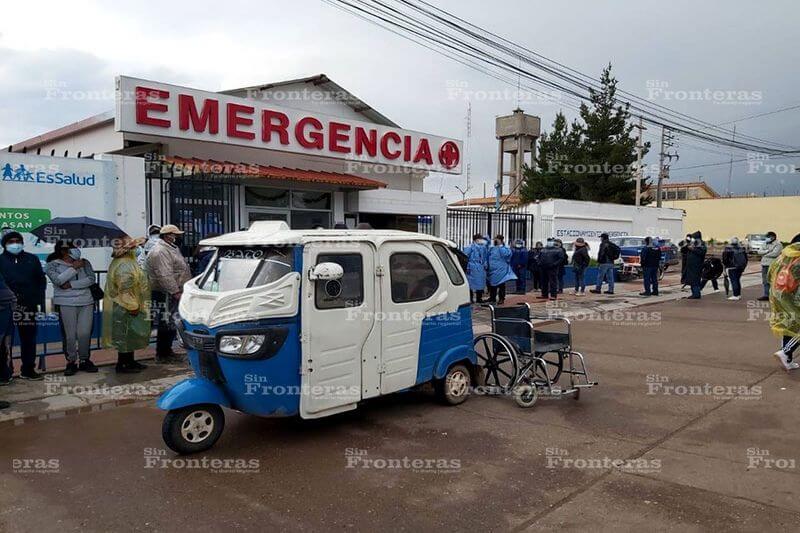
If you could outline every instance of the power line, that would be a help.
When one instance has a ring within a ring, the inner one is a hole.
[[[582,101],[590,99],[597,85],[597,80],[586,81],[565,73],[557,67],[565,68],[588,80],[588,76],[530,51],[558,66],[546,65],[529,56],[525,57],[518,51],[526,49],[467,22],[478,30],[511,44],[515,49],[501,45],[406,0],[398,0],[403,4],[435,18],[442,24],[486,45],[513,57],[517,63],[525,62],[572,85],[577,85],[576,89],[533,73],[507,59],[496,56],[472,42],[462,40],[443,28],[434,26],[428,22],[413,17],[408,13],[379,1],[352,0],[353,3],[343,0],[335,0],[340,4],[345,5],[369,18],[383,21],[382,27],[388,25],[401,30],[400,36],[407,38],[410,33],[433,44],[426,47],[453,59],[453,55],[460,55],[462,64],[467,60],[471,68],[475,68],[476,61],[484,64],[490,68],[497,68],[513,75],[529,79],[536,84],[561,91]],[[741,140],[733,140],[686,125],[676,120],[675,116],[686,117],[695,124],[701,124],[703,129],[714,129],[727,132],[725,129],[682,113],[676,112],[659,104],[650,103],[632,94],[635,100],[643,101],[644,105],[622,102],[627,106],[641,112],[640,116],[649,122],[702,141],[735,149],[778,155],[800,153],[800,150],[788,150],[756,144],[752,141],[776,145],[774,142],[743,135],[738,136]],[[419,2],[458,20],[463,20],[425,2]],[[670,116],[665,117],[652,111],[653,107],[663,110]],[[493,71],[489,75],[498,78],[498,73]],[[505,79],[506,83],[513,84],[512,80]]]

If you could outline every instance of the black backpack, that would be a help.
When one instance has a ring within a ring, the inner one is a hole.
[[[744,249],[740,247],[736,247],[733,252],[733,263],[736,268],[744,268],[748,265],[748,260],[747,255]]]
[[[620,256],[621,252],[619,246],[614,243],[609,241],[607,250],[606,254],[611,261],[617,260]]]

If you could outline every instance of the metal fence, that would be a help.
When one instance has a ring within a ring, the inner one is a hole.
[[[473,235],[480,234],[490,239],[499,234],[504,235],[506,244],[510,244],[518,239],[522,239],[526,246],[531,246],[534,234],[534,218],[532,214],[514,211],[502,211],[498,212],[472,209],[447,208],[446,238],[456,243],[460,249],[472,242]]]
[[[146,164],[146,196],[147,224],[174,224],[185,232],[181,244],[181,251],[193,267],[196,260],[195,254],[197,245],[201,240],[209,236],[241,230],[240,211],[240,197],[241,177],[237,175],[223,174],[187,173],[182,166],[160,162]]]

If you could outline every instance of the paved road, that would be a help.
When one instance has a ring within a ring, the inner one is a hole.
[[[317,421],[269,420],[228,413],[226,432],[205,460],[228,459],[229,464],[183,465],[164,446],[160,437],[162,414],[149,403],[4,428],[0,443],[0,531],[218,531],[227,527],[248,531],[373,530],[379,528],[415,531],[463,529],[496,530],[681,530],[796,531],[800,522],[800,478],[798,442],[800,374],[791,376],[778,369],[770,353],[776,348],[755,301],[726,302],[717,294],[698,302],[682,300],[629,310],[632,314],[576,323],[577,346],[586,353],[600,388],[585,392],[581,400],[544,400],[525,411],[506,398],[474,397],[458,408],[439,407],[426,389],[379,399],[352,413]],[[415,470],[414,458],[428,462]],[[744,293],[754,298],[756,287]]]

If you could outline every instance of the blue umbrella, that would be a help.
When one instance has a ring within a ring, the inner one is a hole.
[[[120,239],[128,235],[113,222],[87,217],[57,217],[31,231],[32,234],[49,243],[53,243],[59,240],[67,240],[72,241],[82,247],[108,247],[113,246],[113,241]]]

